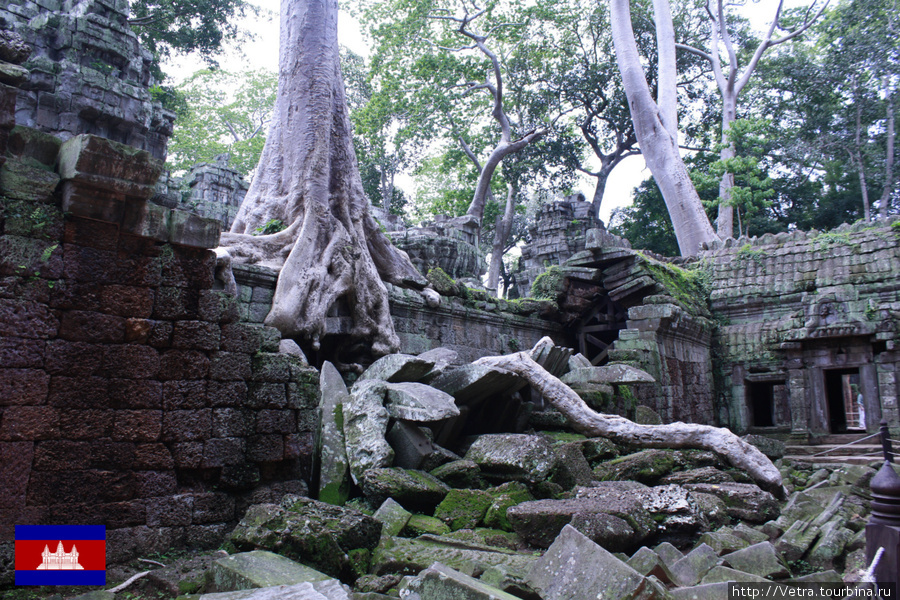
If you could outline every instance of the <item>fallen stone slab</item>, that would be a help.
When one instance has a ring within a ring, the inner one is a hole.
[[[409,600],[520,600],[515,597],[503,591],[446,566],[440,563],[435,563],[414,578],[407,580],[399,589],[400,597]]]
[[[487,491],[470,489],[452,489],[435,509],[434,517],[444,521],[452,531],[463,529],[472,529],[482,522],[492,502],[492,497]]]
[[[382,525],[380,521],[353,509],[336,506],[306,498],[292,498],[283,506],[271,504],[252,505],[229,537],[230,541],[240,550],[270,550],[313,567],[329,576],[351,579],[352,567],[348,555],[351,550],[376,548],[381,536]]]
[[[435,363],[420,356],[413,356],[399,353],[386,355],[373,362],[360,376],[357,381],[372,380],[379,380],[389,382],[414,382],[418,381],[432,370]]]
[[[435,450],[433,443],[421,429],[415,424],[397,420],[387,433],[385,439],[394,451],[394,457],[393,466],[408,469],[420,469],[427,457],[433,454]]]
[[[438,562],[459,570],[472,572],[473,568],[483,571],[491,567],[502,566],[508,573],[524,578],[537,558],[530,554],[520,554],[502,549],[435,536],[425,535],[415,539],[396,538],[384,538],[373,554],[371,570],[376,574],[395,573],[418,573]]]
[[[214,591],[230,591],[291,585],[308,582],[336,581],[332,577],[280,555],[267,551],[258,550],[231,555],[214,561],[209,572],[209,586]]]
[[[475,489],[483,487],[484,481],[481,475],[481,470],[476,462],[469,460],[461,459],[446,463],[430,471],[431,474],[453,488],[471,488]]]
[[[670,566],[674,564],[684,556],[682,552],[669,542],[662,542],[656,546],[653,550],[665,564]]]
[[[706,483],[710,484],[731,483],[735,483],[731,475],[715,467],[700,467],[702,468],[692,469],[670,473],[659,480],[659,484],[663,485],[668,484],[674,484],[683,485],[695,483]]]
[[[747,541],[733,534],[720,531],[703,533],[698,540],[698,543],[707,545],[713,549],[717,555],[721,556],[746,547],[750,545]]]
[[[718,556],[712,548],[705,544],[700,544],[681,559],[671,565],[670,570],[676,584],[680,586],[692,586],[697,584],[718,561]]]
[[[384,406],[384,400],[388,385],[380,380],[367,380],[354,384],[349,399],[343,403],[344,432],[347,456],[353,482],[359,485],[364,473],[371,469],[391,466],[394,458],[394,452],[386,440],[389,416]]]
[[[627,480],[652,485],[671,472],[676,466],[676,451],[659,449],[647,449],[628,455],[619,457],[599,464],[593,471],[596,479],[602,481],[620,481]]]
[[[520,482],[508,482],[487,490],[491,497],[491,503],[484,517],[484,522],[487,527],[508,531],[513,529],[507,515],[509,508],[535,499],[526,485]]]
[[[372,516],[383,524],[382,535],[393,536],[398,536],[407,524],[412,514],[404,509],[404,508],[391,498],[387,498],[381,505]]]
[[[689,587],[677,588],[670,591],[671,596],[675,600],[722,600],[728,597],[729,583],[711,583]]]
[[[827,570],[833,568],[835,559],[843,555],[848,544],[854,535],[852,531],[840,525],[840,521],[829,521],[821,528],[820,537],[808,554],[807,560],[812,567],[819,570]]]
[[[660,528],[670,534],[692,534],[709,526],[708,514],[715,517],[718,511],[717,507],[705,502],[683,487],[675,485],[666,485],[634,489],[631,493],[651,515]]]
[[[521,537],[533,545],[546,548],[550,546],[565,526],[570,525],[594,542],[613,550],[629,549],[637,545],[642,539],[628,523],[625,519],[607,512],[610,507],[602,500],[587,498],[540,500],[522,503],[507,510],[507,517],[514,531]]]
[[[723,565],[764,578],[781,578],[789,576],[790,572],[782,561],[773,545],[769,542],[761,542],[722,557]]]
[[[458,354],[456,351],[443,347],[439,347],[417,355],[420,359],[433,362],[434,365],[430,372],[418,380],[424,383],[429,383],[434,379],[449,369],[460,365]]]
[[[318,442],[320,466],[319,488],[318,499],[336,505],[343,505],[349,497],[350,489],[350,474],[343,429],[344,415],[344,405],[350,398],[349,393],[339,373],[332,363],[325,361],[322,367],[319,378],[321,395],[320,408],[321,422]]]
[[[843,579],[840,574],[833,570],[830,570],[793,578],[786,580],[785,583],[843,583]]]
[[[569,369],[569,362],[572,356],[573,349],[557,345],[548,337],[544,337],[530,350],[530,357],[552,375],[558,377]]]
[[[780,513],[780,505],[772,494],[763,490],[754,484],[735,483],[709,484],[698,483],[685,485],[685,489],[718,496],[724,502],[729,515],[735,518],[755,523],[763,523],[776,518]]]
[[[751,545],[757,543],[770,540],[768,535],[741,522],[736,525],[733,530],[735,535],[749,542]]]
[[[297,584],[227,592],[203,594],[199,596],[197,600],[347,600],[351,599],[346,587],[336,580],[313,583],[308,582]]]
[[[460,412],[456,405],[454,397],[446,393],[425,384],[410,382],[403,383],[391,383],[387,385],[387,398],[385,407],[391,417],[408,421],[419,422],[432,422],[458,416]]]
[[[450,528],[441,520],[431,516],[417,514],[413,514],[410,518],[405,527],[401,532],[401,536],[406,537],[417,537],[423,535],[428,535],[441,536],[450,533]]]
[[[791,562],[798,560],[803,556],[812,545],[818,537],[820,532],[819,528],[813,525],[811,521],[795,521],[781,536],[775,543],[778,551],[786,561]]]
[[[422,471],[394,468],[372,468],[365,472],[360,482],[364,495],[375,505],[380,505],[388,498],[392,498],[408,510],[415,512],[431,512],[444,498],[451,488],[434,476]]]
[[[767,583],[771,581],[753,574],[721,566],[716,566],[711,569],[702,579],[699,583],[704,584],[730,582]]]
[[[564,489],[569,490],[577,485],[582,486],[589,485],[593,478],[592,470],[581,449],[581,443],[573,443],[554,445],[552,450],[556,457],[556,471],[553,475],[553,481],[561,485]]]
[[[566,526],[543,556],[535,561],[526,578],[529,585],[545,600],[567,600],[597,598],[635,598],[648,583],[645,577],[570,526]]]
[[[509,395],[527,385],[523,380],[511,372],[482,365],[470,364],[447,370],[431,381],[430,385],[453,396],[458,405],[474,405],[494,395]]]
[[[639,573],[646,576],[658,566],[664,564],[659,556],[652,550],[645,546],[641,546],[626,562],[629,566]]]
[[[537,482],[546,481],[556,464],[556,458],[549,442],[540,436],[520,434],[489,434],[480,436],[469,448],[464,458],[477,464],[486,478],[495,480]]]
[[[624,364],[614,364],[598,367],[594,366],[590,367],[573,369],[560,378],[563,383],[570,384],[622,384],[655,383],[655,379],[647,372],[633,366]]]
[[[786,446],[783,441],[761,435],[749,434],[742,437],[743,440],[753,445],[769,458],[774,461],[783,458],[786,452]]]
[[[360,593],[369,593],[386,594],[390,589],[395,587],[400,584],[402,580],[401,576],[394,574],[390,574],[381,576],[377,576],[369,574],[361,577],[354,583],[354,587]]]

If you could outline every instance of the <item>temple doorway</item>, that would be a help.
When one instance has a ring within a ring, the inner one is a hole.
[[[841,433],[865,431],[865,413],[860,392],[860,374],[858,368],[844,368],[824,370],[826,399],[828,408],[830,429],[831,433]]]

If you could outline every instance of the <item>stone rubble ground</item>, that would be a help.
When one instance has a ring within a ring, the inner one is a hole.
[[[427,357],[390,356],[377,362],[348,390],[329,364],[321,377],[323,417],[319,487],[344,506],[288,494],[279,504],[251,505],[220,553],[203,555],[188,567],[159,569],[134,586],[136,594],[221,600],[374,600],[398,597],[411,600],[532,600],[725,598],[727,581],[836,582],[857,580],[865,566],[865,527],[869,509],[869,482],[876,471],[868,466],[776,462],[790,495],[783,503],[753,483],[745,473],[727,466],[714,452],[695,450],[641,450],[560,430],[464,435],[458,422],[487,396],[522,387],[507,374],[453,365],[445,352],[438,376],[430,377],[435,362]],[[617,377],[639,381],[641,374],[610,367],[590,374],[578,358],[539,347],[535,349],[565,377],[560,356],[568,360],[574,377],[614,384]],[[773,458],[783,454],[779,441],[748,438]],[[94,591],[78,600],[112,600],[112,594]]]

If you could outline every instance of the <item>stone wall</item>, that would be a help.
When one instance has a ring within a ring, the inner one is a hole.
[[[427,222],[418,227],[400,228],[393,224],[385,225],[391,240],[396,246],[407,253],[411,261],[424,276],[433,268],[441,268],[446,274],[455,279],[479,279],[486,271],[485,256],[479,250],[477,222],[471,217],[448,218],[439,214],[433,222]]]
[[[400,352],[408,354],[418,354],[437,347],[447,347],[457,352],[462,361],[472,361],[484,356],[504,354],[531,347],[544,336],[549,336],[561,344],[571,345],[566,329],[556,322],[537,317],[535,307],[526,310],[501,300],[493,302],[465,300],[454,296],[442,296],[440,307],[427,307],[420,293],[387,284],[394,327],[401,341]],[[257,266],[234,265],[234,273],[238,288],[239,311],[242,321],[261,324],[270,310],[278,273],[275,269]],[[328,333],[340,333],[342,329],[341,316],[330,316],[326,325]]]
[[[515,284],[520,297],[528,296],[535,279],[549,267],[561,265],[572,256],[585,250],[587,246],[588,231],[593,230],[594,234],[600,233],[611,238],[606,232],[602,223],[594,218],[591,203],[587,202],[582,194],[578,194],[564,201],[552,202],[542,205],[533,225],[529,230],[529,242],[523,246],[520,269],[515,275]],[[612,244],[625,247],[630,247],[627,241],[617,237]]]
[[[276,330],[239,321],[235,299],[212,288],[219,223],[147,203],[161,165],[146,153],[91,136],[77,136],[59,147],[59,158],[44,165],[61,184],[31,188],[0,186],[0,465],[0,564],[10,559],[14,524],[102,524],[108,527],[108,560],[116,561],[185,544],[197,547],[215,546],[250,502],[275,501],[286,492],[304,492],[309,477],[318,393],[318,374],[294,357],[279,352],[280,335]],[[23,159],[11,156],[4,168]],[[46,139],[37,131],[29,139]]]
[[[847,374],[849,384],[864,396],[865,428],[874,432],[883,417],[894,427],[900,426],[897,409],[898,327],[900,316],[900,225],[895,221],[843,226],[830,232],[795,232],[731,241],[701,255],[699,265],[709,271],[712,282],[711,309],[719,325],[714,336],[715,358],[720,377],[720,389],[730,426],[740,432],[754,427],[774,431],[789,431],[800,436],[845,432],[853,414],[844,414],[834,397],[837,380]]]
[[[156,158],[165,159],[167,139],[172,132],[175,115],[152,99],[150,88],[153,83],[150,70],[151,57],[127,24],[128,0],[5,0],[0,6],[0,30],[7,28],[19,33],[32,48],[31,56],[24,65],[31,72],[16,100],[16,123],[57,135],[62,141],[81,133],[94,134],[147,151]]]

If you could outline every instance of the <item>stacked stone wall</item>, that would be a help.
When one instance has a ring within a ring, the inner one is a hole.
[[[823,371],[838,369],[859,369],[861,388],[872,403],[867,415],[869,431],[875,429],[881,416],[894,426],[899,426],[897,407],[897,365],[900,358],[896,351],[900,310],[900,230],[897,221],[844,225],[830,232],[798,232],[767,235],[720,244],[700,256],[699,266],[708,270],[711,280],[711,310],[719,324],[714,339],[721,376],[721,393],[726,400],[731,427],[742,431],[754,425],[749,410],[748,384],[757,381],[786,386],[789,404],[780,411],[788,421],[779,424],[796,433],[827,433],[830,418],[824,402]]]
[[[16,109],[16,123],[56,135],[63,140],[82,133],[94,134],[145,150],[158,159],[165,159],[167,139],[172,133],[175,115],[153,99],[150,89],[153,84],[150,52],[140,46],[138,38],[127,23],[128,0],[8,0],[0,4],[0,29],[9,28],[22,36],[32,49],[31,57],[23,64],[31,72],[18,95]]]
[[[108,560],[119,560],[184,544],[199,547],[216,546],[249,503],[278,500],[285,492],[304,492],[310,471],[318,392],[318,374],[295,357],[279,353],[280,334],[274,329],[241,322],[234,298],[214,289],[215,247],[221,225],[147,203],[153,186],[130,186],[128,196],[110,175],[116,173],[133,183],[143,175],[127,171],[128,164],[153,169],[149,155],[84,135],[61,146],[59,163],[77,167],[55,174],[63,179],[56,192],[38,198],[27,189],[0,186],[0,465],[0,563],[10,558],[14,524],[100,524],[108,526]]]

